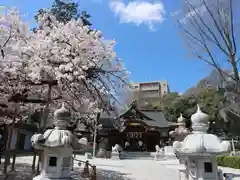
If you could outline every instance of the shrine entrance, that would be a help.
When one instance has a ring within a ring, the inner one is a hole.
[[[159,144],[159,139],[160,137],[159,132],[155,131],[148,131],[145,126],[142,125],[144,124],[134,122],[130,122],[124,132],[125,134],[124,146],[123,146],[126,151],[155,151],[155,145],[158,144]]]
[[[146,144],[146,150],[148,151],[152,151],[150,152],[156,151],[155,148],[156,145],[159,145],[160,141],[160,133],[157,131],[148,131],[150,132],[145,132],[145,137],[144,135]]]
[[[127,151],[145,151],[146,149],[146,145],[144,141],[145,137],[144,139],[144,133],[134,132],[127,132],[125,135],[125,145],[124,143],[125,148],[123,148]],[[126,144],[128,141],[128,145]]]
[[[138,132],[129,132],[125,133],[125,145],[124,143],[125,148],[123,148],[127,151],[155,151],[155,146],[160,143],[159,142],[160,136],[158,132],[142,132],[144,133]],[[126,146],[126,142],[130,143],[128,144],[130,145]]]

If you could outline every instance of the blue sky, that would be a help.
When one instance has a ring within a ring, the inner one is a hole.
[[[209,74],[211,69],[204,63],[194,59],[189,56],[189,52],[185,49],[176,22],[176,17],[171,16],[172,13],[178,11],[181,7],[181,1],[177,0],[104,0],[79,0],[80,10],[85,10],[92,15],[91,22],[93,23],[93,27],[100,30],[104,33],[105,38],[117,40],[116,51],[118,56],[123,59],[126,67],[131,73],[132,81],[139,82],[161,80],[168,80],[171,91],[183,92],[187,89],[193,86],[202,78]],[[41,8],[47,8],[51,6],[53,0],[1,0],[0,5],[10,7],[14,6],[19,8],[25,18],[33,23],[33,18],[36,11]]]

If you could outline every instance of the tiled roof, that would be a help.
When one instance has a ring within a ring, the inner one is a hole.
[[[169,123],[166,119],[163,113],[159,111],[141,111],[145,116],[149,118],[148,120],[143,119],[145,120],[143,120],[147,125],[157,127],[169,127],[170,124]]]

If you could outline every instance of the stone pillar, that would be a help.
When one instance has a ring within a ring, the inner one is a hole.
[[[120,153],[118,152],[114,152],[112,151],[111,155],[111,159],[119,160],[120,158]]]
[[[70,175],[72,166],[72,152],[73,152],[72,148],[61,148],[57,147],[59,148],[52,148],[44,149],[43,157],[43,162],[42,169],[40,175],[33,178],[33,180],[69,180]]]

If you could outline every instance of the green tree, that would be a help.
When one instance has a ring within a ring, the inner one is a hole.
[[[90,25],[92,25],[88,18],[92,17],[85,11],[79,12],[79,7],[78,3],[72,2],[66,2],[59,0],[55,0],[50,10],[50,11],[56,18],[56,19],[60,22],[66,23],[72,19],[77,19],[81,18],[84,25],[92,26]],[[47,10],[43,9],[39,9],[35,16],[36,21],[37,19],[38,21],[38,16],[43,14],[46,13]]]
[[[162,110],[160,102],[159,104],[152,104],[150,108],[150,109],[157,110]]]
[[[176,97],[172,102],[168,102],[167,106],[164,106],[164,107],[163,111],[166,117],[169,121],[176,122],[176,121],[179,116],[181,112],[188,121],[187,124],[190,125],[190,121],[191,115],[195,113],[196,111],[196,105],[199,104],[203,111],[209,115],[210,117],[209,121],[211,125],[213,122],[220,128],[222,127],[221,123],[222,123],[219,119],[219,113],[220,109],[224,107],[225,99],[223,93],[219,91],[212,89],[196,89],[194,95],[188,96],[183,95],[181,96]]]
[[[168,94],[163,96],[162,101],[163,108],[164,107],[169,106],[175,99],[179,97],[179,94],[176,92],[172,92],[168,93]]]

